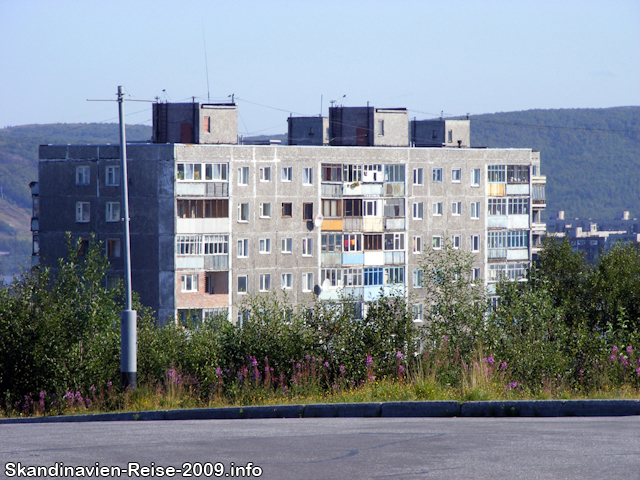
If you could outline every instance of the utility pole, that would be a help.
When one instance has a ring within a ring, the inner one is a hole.
[[[137,312],[132,307],[131,269],[130,246],[130,229],[128,197],[128,182],[126,148],[125,122],[124,115],[124,95],[122,86],[118,86],[118,97],[120,132],[120,143],[122,183],[122,208],[124,228],[124,243],[125,285],[126,294],[125,303],[125,308],[121,313],[121,385],[123,390],[135,389],[137,385]]]

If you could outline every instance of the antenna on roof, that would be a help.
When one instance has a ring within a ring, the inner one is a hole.
[[[209,104],[210,102],[209,82],[208,69],[207,53],[206,48],[205,34],[204,25],[204,21],[202,20],[203,42],[204,46],[205,64],[206,73],[207,89],[207,100]]]

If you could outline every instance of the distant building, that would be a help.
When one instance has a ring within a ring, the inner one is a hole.
[[[583,252],[589,262],[595,263],[603,252],[607,252],[618,242],[631,243],[640,243],[640,221],[636,218],[631,219],[628,211],[624,211],[618,218],[612,219],[583,220],[577,219],[569,220],[565,218],[565,211],[559,211],[556,219],[547,220],[547,235],[559,238],[567,238],[574,251]]]
[[[260,295],[283,290],[294,304],[348,297],[366,308],[366,303],[390,292],[413,296],[415,319],[421,321],[425,307],[420,262],[426,248],[442,249],[447,242],[474,255],[472,276],[490,286],[502,276],[521,279],[537,254],[546,229],[539,216],[545,207],[545,177],[540,174],[540,153],[527,149],[469,149],[469,121],[412,122],[416,134],[412,140],[406,108],[331,107],[328,119],[320,117],[289,118],[289,145],[237,145],[237,112],[235,104],[154,104],[153,143],[128,145],[128,157],[133,287],[164,323],[169,317],[206,316],[225,312],[234,320],[243,317],[242,303],[249,293]],[[92,233],[102,242],[112,267],[107,285],[115,285],[123,275],[120,152],[117,145],[42,145],[39,155],[38,213],[34,207],[41,264],[56,267],[58,258],[66,254],[65,231],[78,240],[78,253],[83,254]],[[420,132],[427,132],[434,145],[426,145]],[[409,143],[417,143],[436,148],[412,148]]]

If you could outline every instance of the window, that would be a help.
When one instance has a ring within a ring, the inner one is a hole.
[[[405,267],[385,267],[384,272],[385,279],[384,282],[386,284],[404,284],[404,275]]]
[[[203,235],[204,251],[204,255],[224,255],[228,254],[228,247],[229,235]]]
[[[507,165],[507,179],[508,183],[517,184],[529,184],[529,166],[525,165]]]
[[[524,263],[508,263],[507,266],[507,275],[510,280],[517,280],[525,277],[527,273],[527,269],[528,265]]]
[[[441,249],[442,247],[442,237],[440,236],[432,236],[432,248],[435,250]]]
[[[481,169],[477,168],[471,170],[471,186],[476,187],[480,186],[480,170]]]
[[[423,218],[423,202],[414,202],[413,205],[413,219],[420,220],[424,219]]]
[[[202,241],[201,235],[176,235],[176,253],[179,255],[202,255],[202,250],[201,248],[202,244],[201,239]]]
[[[434,129],[433,131],[432,129],[432,139],[437,139],[438,137],[438,131]]]
[[[422,236],[414,236],[413,239],[413,252],[414,254],[418,254],[422,253],[423,247],[423,241]]]
[[[238,206],[238,222],[248,222],[249,218],[249,203],[239,203]]]
[[[417,269],[413,270],[413,287],[416,288],[422,288],[423,284],[423,270],[421,269]]]
[[[120,182],[120,166],[107,166],[105,174],[105,186],[119,186]]]
[[[313,254],[313,238],[309,237],[307,237],[302,239],[302,256],[312,256]]]
[[[320,280],[324,287],[328,286],[335,287],[340,285],[341,279],[341,270],[333,268],[334,269],[321,269],[321,276]]]
[[[227,176],[227,171],[228,165],[225,163],[215,163],[213,164],[205,164],[206,170],[206,180],[214,180],[227,181],[228,177]]]
[[[271,216],[271,203],[267,202],[263,202],[265,203],[260,203],[259,207],[260,215],[261,218],[270,218]]]
[[[369,251],[382,250],[382,234],[364,234],[364,250]]]
[[[293,239],[289,237],[287,238],[282,238],[281,241],[281,252],[289,254],[292,253],[292,247]]]
[[[304,167],[303,170],[303,185],[313,185],[313,168],[311,167]]]
[[[260,274],[259,279],[259,291],[263,292],[266,291],[270,290],[271,286],[270,279],[271,281],[271,275],[269,274]]]
[[[471,281],[474,282],[478,280],[480,280],[480,268],[472,268],[471,275]]]
[[[423,168],[416,168],[418,169],[413,169],[413,185],[423,185]]]
[[[282,217],[292,217],[292,203],[291,203],[285,202],[287,203],[282,203]]]
[[[480,202],[471,202],[470,207],[471,215],[471,219],[479,219],[480,217]]]
[[[108,275],[106,278],[106,286],[107,290],[112,290],[117,289],[121,282],[121,278],[117,276],[112,275]]]
[[[462,202],[453,202],[452,205],[452,215],[456,216],[460,216],[461,214],[461,208]]]
[[[281,288],[286,289],[291,289],[292,287],[292,274],[290,273],[285,273],[281,274]]]
[[[238,239],[237,242],[237,257],[240,258],[247,258],[249,255],[249,239]]]
[[[325,218],[338,217],[342,216],[342,200],[326,200],[322,199],[322,213]]]
[[[384,181],[387,182],[400,183],[404,183],[405,179],[405,165],[385,165],[385,177]]]
[[[249,179],[249,167],[238,167],[237,172],[238,170],[238,185],[240,186],[244,186],[248,185]]]
[[[237,278],[238,283],[238,287],[237,292],[240,293],[248,293],[248,275],[239,275]]]
[[[491,231],[487,232],[487,247],[490,251],[489,254],[489,258],[504,258],[506,255],[507,238],[506,231],[502,230],[503,231]],[[495,252],[491,252],[491,250],[496,250]]]
[[[452,238],[452,248],[455,249],[459,249],[461,246],[461,235],[453,235]]]
[[[304,292],[308,292],[313,291],[314,287],[314,276],[313,272],[308,272],[310,273],[303,273],[302,276],[302,291]]]
[[[376,200],[366,200],[363,202],[364,206],[364,211],[363,213],[365,217],[377,217],[378,215],[377,209],[378,201]]]
[[[90,183],[90,166],[76,166],[76,186],[88,186]]]
[[[342,270],[343,276],[343,286],[350,286],[355,287],[363,285],[363,269],[355,267],[353,268],[346,268]]]
[[[205,133],[209,133],[211,132],[210,125],[210,118],[209,116],[205,116],[204,118],[204,122],[203,129]]]
[[[461,181],[461,169],[453,169],[452,172],[452,183],[460,183]]]
[[[346,199],[343,201],[344,205],[344,217],[362,217],[362,199]]]
[[[322,234],[321,239],[321,248],[322,252],[342,252],[342,234]]]
[[[401,218],[405,216],[405,210],[404,199],[400,198],[396,199],[384,199],[384,216],[390,218]]]
[[[378,120],[377,123],[377,135],[380,136],[384,136],[384,120]]]
[[[76,222],[82,223],[86,223],[90,221],[90,202],[76,202]]]
[[[507,214],[507,198],[490,198],[488,201],[488,216],[502,216]]]
[[[508,215],[521,215],[529,213],[529,198],[508,198]]]
[[[177,200],[176,205],[176,213],[178,218],[228,218],[229,199],[221,199],[219,200]]]
[[[404,250],[404,233],[392,233],[386,234],[384,236],[385,243],[384,244],[384,250],[389,251],[394,251]]]
[[[85,257],[88,251],[89,245],[89,240],[87,239],[81,239],[81,238],[77,240],[76,249],[78,257]]]
[[[343,165],[343,182],[362,182],[362,171],[363,165]]]
[[[116,222],[120,221],[120,202],[106,202],[106,222]]]
[[[447,137],[447,143],[452,143],[453,141],[453,132],[452,130],[448,130]]]
[[[362,234],[343,234],[343,252],[357,252],[362,251]]]
[[[181,292],[198,292],[198,274],[188,274],[181,276]]]
[[[281,172],[281,180],[284,182],[291,182],[292,180],[292,167],[282,167]]]
[[[414,321],[422,321],[423,319],[423,304],[414,304],[412,307]]]
[[[442,168],[433,168],[432,170],[433,182],[437,183],[441,183],[442,181]]]
[[[342,182],[342,164],[322,164],[321,170],[322,174],[322,182]]]
[[[506,165],[488,165],[488,181],[494,183],[506,183]]]
[[[364,165],[363,177],[363,181],[368,182],[382,182],[382,165],[378,164],[374,165]]]
[[[260,181],[263,182],[270,182],[271,180],[271,167],[261,167],[259,170],[260,177]]]
[[[528,247],[529,231],[527,230],[513,230],[507,232],[507,248],[524,248]]]
[[[383,267],[368,267],[364,269],[364,286],[383,285]]]
[[[107,258],[119,258],[121,255],[121,243],[120,239],[107,239],[106,245],[107,249]]]
[[[313,221],[313,215],[314,217],[313,210],[313,203],[303,203],[303,221]]]
[[[259,253],[262,254],[270,254],[271,252],[271,239],[269,238],[263,238],[259,239]]]
[[[434,202],[432,206],[433,214],[435,216],[441,216],[443,212],[443,202]]]
[[[480,242],[480,236],[478,235],[472,235],[471,238],[471,251],[474,252],[478,252],[480,249],[479,240]]]

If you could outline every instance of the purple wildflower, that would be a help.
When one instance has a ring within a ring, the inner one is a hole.
[[[405,372],[405,368],[401,365],[400,366],[399,364],[398,369],[399,374],[403,374]]]
[[[507,364],[506,362],[502,362],[500,366],[500,369],[504,371],[505,370],[507,369]]]
[[[92,385],[90,388],[90,390],[93,394],[96,390],[96,387]]]
[[[396,358],[399,360],[402,360],[403,359],[403,355],[401,351],[398,351],[396,354]]]
[[[629,362],[625,357],[621,357],[621,363],[625,368],[629,366]]]
[[[221,377],[223,373],[221,368],[220,367],[216,367],[216,368],[215,372],[217,377]]]
[[[310,359],[311,358],[309,354],[307,354],[306,353],[305,358],[308,362]]]
[[[631,345],[629,345],[628,347],[627,345],[626,351],[629,356],[633,355],[633,349]]]
[[[508,390],[517,388],[518,384],[518,382],[512,382],[508,384],[506,388]]]
[[[612,353],[614,353],[614,354],[618,352],[618,347],[616,346],[615,345],[612,349]]]
[[[487,364],[492,365],[495,363],[495,360],[493,356],[489,356],[487,359]]]
[[[112,386],[112,382],[110,381],[107,382],[107,387],[111,387]]]
[[[610,361],[615,361],[617,360],[617,356],[613,353],[609,356]]]
[[[327,368],[329,368],[329,362],[325,361],[324,363],[324,367]]]
[[[636,371],[636,373],[639,377],[640,375],[640,367],[638,367]]]
[[[367,367],[372,365],[373,361],[371,356],[368,354],[366,358],[366,365]]]
[[[340,369],[341,374],[344,374],[346,370],[346,367],[344,365],[340,365],[339,369]]]

